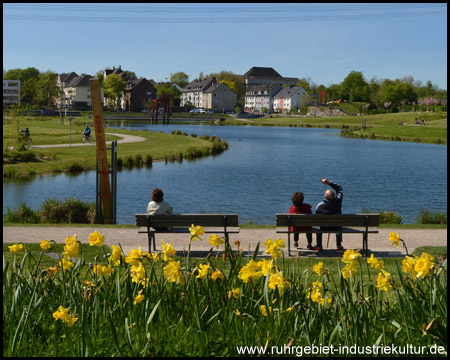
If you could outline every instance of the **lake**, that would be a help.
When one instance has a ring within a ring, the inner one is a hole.
[[[200,136],[205,134],[218,136],[229,143],[229,149],[219,155],[173,163],[155,162],[151,168],[124,169],[118,173],[117,224],[135,224],[134,213],[145,213],[153,188],[161,187],[165,194],[165,200],[171,204],[175,213],[237,213],[241,223],[275,224],[275,213],[287,212],[291,204],[291,197],[294,192],[301,191],[305,193],[305,202],[315,207],[328,187],[320,182],[321,177],[342,185],[344,194],[342,213],[357,213],[367,209],[375,212],[384,211],[393,211],[403,216],[403,223],[414,223],[422,208],[447,213],[447,146],[429,144],[353,139],[340,136],[340,130],[330,129],[240,126],[186,125],[155,125],[122,122],[123,128],[170,132],[176,130]],[[95,202],[95,170],[74,176],[65,174],[49,175],[38,175],[32,181],[3,180],[3,213],[8,207],[16,208],[21,201],[35,209],[39,208],[47,197],[62,199],[73,196],[91,202]],[[121,152],[118,144],[118,157]]]

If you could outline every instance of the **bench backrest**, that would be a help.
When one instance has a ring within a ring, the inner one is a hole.
[[[238,227],[238,214],[185,214],[161,215],[135,214],[137,226],[166,227],[187,227],[192,225],[196,226],[198,225],[204,227]]]
[[[276,225],[281,227],[282,226],[365,226],[379,226],[379,214],[338,214],[330,215],[308,214],[276,214]]]

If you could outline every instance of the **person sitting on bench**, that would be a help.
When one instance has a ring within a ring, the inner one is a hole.
[[[331,186],[336,192],[336,194],[330,189],[325,190],[324,199],[317,205],[316,210],[316,214],[330,215],[331,214],[341,214],[343,194],[342,187],[335,183],[331,182],[326,179],[319,180],[324,184]],[[342,246],[342,233],[336,233],[336,250],[345,250]],[[323,250],[322,243],[322,234],[318,233],[316,238],[317,240],[317,245],[312,249],[316,250],[321,251]],[[333,230],[339,230],[343,227],[320,227],[324,230],[326,229]]]
[[[304,196],[303,192],[297,192],[293,194],[292,199],[293,206],[290,207],[288,213],[293,214],[312,214],[311,210],[312,206],[303,202],[304,200]],[[307,241],[307,248],[312,249],[312,233],[306,233]],[[306,231],[311,230],[311,227],[291,227],[291,231]],[[294,247],[298,247],[299,233],[294,233]]]
[[[168,203],[163,200],[164,194],[162,190],[158,188],[155,188],[152,192],[152,199],[153,200],[148,203],[147,212],[148,215],[153,215],[160,214],[171,215],[173,212],[172,208]],[[158,228],[155,230],[161,231],[170,230],[170,229],[163,227],[165,228]]]

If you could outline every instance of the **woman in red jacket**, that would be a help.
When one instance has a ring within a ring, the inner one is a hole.
[[[304,200],[304,196],[303,192],[296,192],[292,197],[292,201],[294,205],[290,207],[288,213],[297,214],[312,214],[311,210],[312,206],[303,202]],[[307,247],[308,249],[312,249],[312,233],[306,233],[307,241],[308,242]],[[291,231],[306,231],[311,230],[311,227],[291,227]],[[299,233],[294,233],[294,247],[298,247]]]

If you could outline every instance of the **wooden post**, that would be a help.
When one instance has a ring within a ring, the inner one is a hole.
[[[110,190],[109,173],[104,126],[103,121],[100,85],[100,81],[96,78],[90,78],[90,83],[92,106],[95,130],[96,144],[98,164],[98,171],[100,175],[100,186],[102,202],[102,206],[104,221],[105,224],[111,224],[111,199]]]

